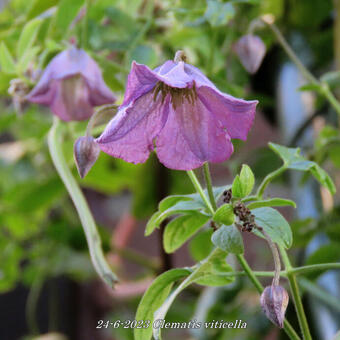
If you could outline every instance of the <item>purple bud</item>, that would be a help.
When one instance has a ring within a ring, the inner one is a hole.
[[[84,136],[77,139],[74,145],[74,156],[78,172],[81,178],[84,178],[90,170],[96,161],[100,153],[100,149],[98,145],[94,140],[93,136]]]
[[[263,42],[260,37],[250,34],[249,34],[242,37],[236,42],[235,46],[235,50],[242,64],[248,72],[252,74],[256,73],[260,66],[264,57],[266,52],[266,48]]]
[[[260,299],[261,306],[268,319],[272,321],[276,325],[281,328],[283,328],[284,319],[287,306],[289,301],[289,297],[287,291],[283,287],[271,285],[266,287],[263,292]]]

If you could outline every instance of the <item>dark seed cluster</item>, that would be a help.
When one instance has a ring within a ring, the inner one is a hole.
[[[234,206],[234,211],[235,215],[239,217],[240,222],[237,226],[241,228],[241,231],[246,232],[251,232],[256,226],[255,221],[255,217],[251,212],[243,203],[239,202]]]
[[[223,202],[228,203],[230,203],[232,196],[232,190],[230,189],[226,190],[223,193],[224,199],[223,197]]]

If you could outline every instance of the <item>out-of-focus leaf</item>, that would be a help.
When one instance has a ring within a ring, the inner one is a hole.
[[[190,274],[190,270],[184,269],[172,269],[162,274],[156,278],[147,290],[143,296],[138,306],[136,314],[136,320],[150,320],[150,327],[146,328],[134,328],[134,334],[135,340],[150,340],[152,337],[152,325],[154,318],[154,313],[164,302],[168,296],[171,290],[173,283],[178,280]]]
[[[235,9],[232,3],[228,2],[224,3],[218,0],[207,0],[207,8],[205,13],[204,16],[209,23],[214,27],[222,26],[227,24],[235,15]]]
[[[54,6],[58,3],[59,0],[32,0],[31,2],[31,6],[28,12],[27,16],[27,20],[29,20],[37,16],[45,11],[50,8]]]
[[[284,166],[289,169],[292,169],[300,171],[308,171],[324,186],[333,194],[337,191],[332,180],[328,174],[316,163],[311,161],[306,160],[305,158],[300,155],[300,148],[289,148],[273,143],[269,143],[269,147],[281,157],[284,162]]]
[[[15,74],[16,72],[16,68],[14,60],[10,52],[4,42],[3,41],[0,45],[0,64],[2,72],[9,74]]]
[[[197,213],[193,213],[191,214],[178,217],[173,220],[166,226],[165,231],[163,237],[163,242],[164,248],[167,253],[172,253],[180,247],[192,236],[203,226],[207,223],[210,218],[208,216]]]
[[[35,40],[42,21],[42,20],[38,18],[30,21],[26,23],[21,32],[17,46],[17,57],[19,61],[23,57],[26,52],[27,54],[27,50],[31,48]]]
[[[66,33],[69,26],[74,19],[78,13],[81,7],[84,3],[84,0],[71,0],[73,1],[66,0],[62,0],[59,2],[58,9],[56,15],[55,25],[54,26],[58,34],[58,36],[62,36],[64,37]]]
[[[256,224],[264,229],[273,241],[281,245],[286,248],[290,248],[292,244],[292,232],[290,226],[284,217],[276,210],[269,207],[265,207],[252,210],[254,215]],[[264,238],[264,235],[258,230],[254,229],[254,233],[258,236]]]
[[[324,245],[319,248],[308,257],[306,261],[306,265],[318,264],[322,263],[337,262],[340,260],[340,243],[336,242],[331,242],[328,244]]]
[[[222,225],[218,230],[213,233],[211,239],[212,243],[224,251],[231,253],[238,254],[244,254],[244,247],[242,237],[238,229],[233,225],[225,226],[227,225]]]

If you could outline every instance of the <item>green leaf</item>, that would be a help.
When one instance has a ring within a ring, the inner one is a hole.
[[[328,174],[315,162],[306,160],[303,156],[300,155],[300,148],[289,148],[273,143],[269,143],[269,147],[281,157],[283,161],[286,168],[301,171],[308,171],[324,186],[333,194],[336,192],[336,188],[332,180]]]
[[[244,254],[244,249],[243,240],[241,235],[238,229],[233,225],[230,226],[222,225],[218,230],[214,232],[211,238],[212,243],[224,251],[236,254]]]
[[[177,287],[159,308],[154,314],[154,319],[164,319],[168,311],[178,294],[191,284],[191,283],[196,282],[203,282],[207,283],[212,284],[215,278],[215,284],[222,282],[216,280],[220,280],[221,269],[224,268],[229,272],[231,271],[230,267],[226,263],[226,266],[222,265],[221,261],[225,261],[227,254],[219,249],[215,249],[207,258],[198,264],[196,266],[189,276]],[[153,329],[153,335],[156,340],[160,340],[161,338],[160,333],[162,329]],[[228,282],[232,282],[232,278],[228,277]],[[223,279],[227,279],[226,275]],[[218,258],[224,258],[222,260]]]
[[[44,12],[48,9],[54,6],[58,3],[58,0],[34,0],[30,2],[31,4],[30,8],[27,15],[27,19],[29,20]]]
[[[2,72],[9,74],[15,74],[16,72],[16,68],[14,60],[10,52],[4,42],[2,42],[0,46],[0,63]]]
[[[232,184],[232,193],[233,197],[238,198],[243,198],[243,190],[241,182],[239,175],[237,175],[234,179],[234,180]]]
[[[164,248],[167,253],[172,253],[180,247],[192,236],[203,226],[209,221],[210,217],[199,213],[194,213],[178,217],[173,220],[166,226],[165,231],[163,236],[163,240]]]
[[[145,236],[149,236],[159,225],[157,222],[158,219],[162,212],[158,211],[154,213],[149,220],[146,226],[145,235]]]
[[[217,0],[208,0],[207,3],[207,7],[206,11],[204,15],[205,19],[210,23],[212,27],[216,27],[226,25],[235,15],[235,10],[234,6],[230,3],[223,3]]]
[[[152,337],[152,323],[154,319],[154,313],[164,302],[168,296],[171,290],[173,283],[178,280],[184,277],[189,275],[191,271],[187,269],[172,269],[162,274],[156,278],[147,290],[143,296],[138,306],[136,314],[136,320],[141,320],[145,321],[150,320],[150,326],[147,328],[134,328],[134,340],[150,340]]]
[[[340,85],[340,71],[330,71],[332,72],[327,72],[320,77],[320,79],[321,81],[326,83],[331,87],[336,87]]]
[[[234,217],[234,212],[232,204],[225,204],[218,208],[213,217],[213,220],[218,223],[221,223],[226,225],[230,225],[234,222],[235,216]]]
[[[60,36],[65,36],[66,33],[69,26],[76,16],[84,2],[84,0],[61,0],[59,4],[56,16],[55,25],[55,29],[57,30],[57,34]]]
[[[211,238],[213,231],[211,228],[204,230],[200,231],[196,236],[195,234],[194,238],[190,241],[189,246],[189,251],[192,258],[196,261],[201,261],[209,255],[213,248],[213,245],[211,241]]]
[[[210,260],[203,265],[200,271],[200,277],[194,281],[197,284],[208,286],[223,286],[232,283],[234,280],[234,276],[226,275],[224,274],[230,274],[233,270],[231,266],[226,262],[227,253],[221,250],[217,250],[214,254],[210,259]]]
[[[242,189],[242,197],[248,196],[252,191],[254,186],[255,180],[254,174],[249,166],[245,164],[243,164],[240,174],[240,178]]]
[[[247,205],[247,206],[249,209],[253,209],[263,207],[282,206],[291,206],[295,208],[296,208],[296,203],[293,201],[288,199],[278,198],[273,198],[271,199],[265,200],[261,200],[253,202]]]
[[[194,200],[192,198],[185,195],[172,195],[165,198],[159,203],[159,207],[158,208],[160,212],[163,212],[170,208],[177,203],[181,201],[190,201]]]
[[[272,241],[287,248],[290,248],[292,244],[292,232],[290,226],[284,217],[276,210],[269,207],[265,207],[252,210],[252,214],[255,216],[255,220],[256,224],[264,229],[270,237]],[[258,236],[264,238],[264,235],[258,230],[254,229],[254,233]]]
[[[340,259],[340,253],[339,251],[340,247],[340,243],[338,242],[330,242],[329,244],[323,245],[315,251],[308,257],[306,261],[306,265],[310,265],[323,263],[338,262]]]
[[[20,35],[20,36],[17,47],[17,57],[19,61],[24,55],[32,46],[35,40],[41,24],[42,23],[42,19],[37,18],[30,21],[26,23]]]

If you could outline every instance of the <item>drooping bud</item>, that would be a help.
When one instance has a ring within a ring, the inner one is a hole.
[[[259,68],[266,53],[266,49],[265,45],[260,37],[250,34],[249,34],[240,38],[236,43],[234,48],[236,53],[240,59],[242,64],[248,72],[252,74],[256,73]]]
[[[100,149],[98,145],[94,140],[93,136],[82,136],[75,141],[74,148],[74,156],[78,172],[81,178],[84,178],[90,170],[96,161],[100,153]]]
[[[289,300],[289,296],[287,292],[283,287],[276,285],[272,285],[266,287],[263,292],[260,299],[262,309],[266,315],[268,319],[272,321],[276,325],[281,328],[283,328],[284,319],[286,310]]]

